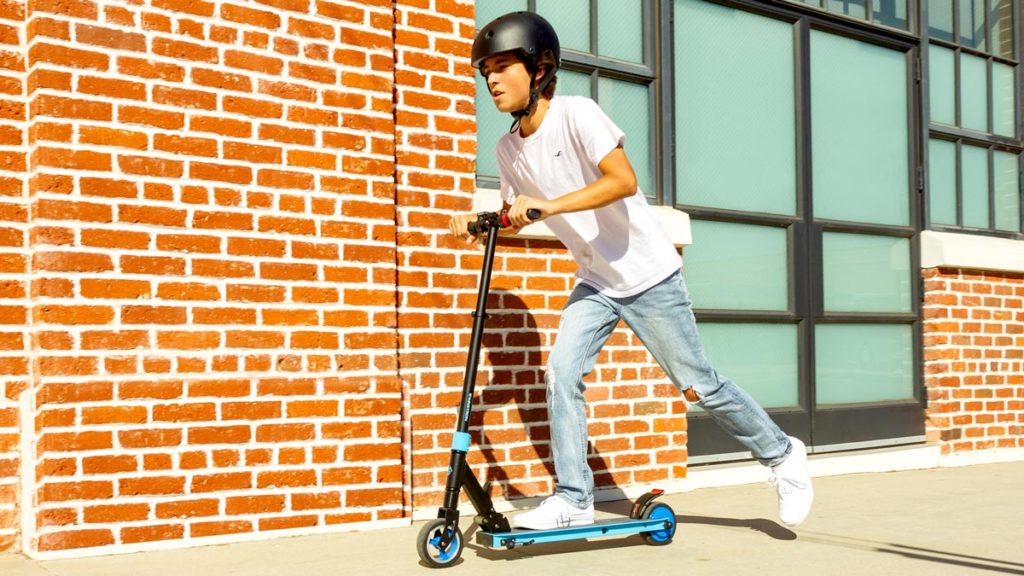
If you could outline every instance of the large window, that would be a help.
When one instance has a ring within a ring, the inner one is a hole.
[[[626,135],[625,149],[637,175],[639,186],[651,202],[660,203],[664,196],[658,175],[660,152],[658,143],[661,136],[655,102],[654,33],[653,0],[613,2],[605,0],[477,0],[476,5],[476,23],[478,29],[503,14],[519,10],[533,11],[547,19],[558,32],[562,50],[562,68],[559,72],[556,95],[580,95],[593,98]],[[498,187],[498,169],[493,150],[499,138],[509,130],[512,120],[509,115],[498,113],[490,101],[484,79],[477,74],[478,163],[477,168],[478,186]]]
[[[811,439],[816,447],[907,441],[922,434],[917,292],[915,235],[918,228],[914,72],[915,43],[904,34],[857,34],[836,21],[828,10],[837,11],[842,3],[827,2],[821,11],[771,8],[766,3],[704,0],[673,0],[674,176],[676,205],[690,214],[694,243],[686,249],[684,263],[703,341],[714,366],[749,391],[787,432]],[[692,416],[689,449],[695,460],[740,449],[698,410]],[[861,8],[875,14],[885,3],[860,2]]]
[[[1021,233],[1020,155],[1021,149],[1019,89],[1020,63],[1019,29],[1020,5],[1012,0],[927,0],[924,15],[927,22],[927,91],[929,132],[927,225],[932,228],[964,230],[1014,235]]]

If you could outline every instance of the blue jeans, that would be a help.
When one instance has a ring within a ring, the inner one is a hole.
[[[624,320],[648,349],[676,387],[682,391],[692,388],[700,400],[696,403],[706,411],[716,423],[748,449],[764,465],[773,466],[783,461],[792,449],[790,441],[759,405],[744,391],[712,368],[705,357],[698,333],[690,299],[681,272],[676,272],[664,281],[635,296],[619,299],[602,295],[590,286],[580,282],[573,291],[562,313],[557,340],[550,354],[545,376],[553,458],[557,477],[556,494],[581,508],[589,506],[593,501],[593,475],[587,463],[588,441],[583,378],[593,370],[598,354],[620,320]]]

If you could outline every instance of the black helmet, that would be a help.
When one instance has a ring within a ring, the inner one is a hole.
[[[529,12],[514,12],[499,17],[485,26],[477,35],[472,48],[471,65],[479,69],[485,59],[497,54],[507,52],[518,52],[531,76],[531,94],[530,101],[526,108],[513,114],[517,119],[529,114],[536,102],[538,96],[554,78],[560,66],[560,47],[557,34],[549,22],[539,15]],[[551,68],[542,79],[539,85],[534,86],[534,77],[541,64],[548,64]]]
[[[549,22],[539,15],[528,12],[513,12],[499,17],[488,24],[477,35],[472,48],[472,66],[478,69],[486,58],[503,52],[520,51],[537,63],[548,63],[554,66],[555,70],[560,66],[560,46],[556,32]]]

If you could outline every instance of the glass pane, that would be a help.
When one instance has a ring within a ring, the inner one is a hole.
[[[564,69],[560,69],[557,74],[557,78],[556,95],[571,95],[592,97],[591,84],[591,75],[587,73],[583,73]]]
[[[477,125],[477,176],[499,177],[499,171],[495,152],[497,143],[500,137],[508,131],[512,124],[512,117],[507,114],[503,114],[498,111],[490,97],[485,80],[480,74],[476,74],[476,97],[475,101]]]
[[[590,0],[536,0],[536,12],[549,21],[557,32],[561,48],[574,49],[583,52],[591,53],[590,22]]]
[[[935,45],[929,45],[929,89],[930,115],[931,121],[955,126],[955,51]]]
[[[823,276],[825,309],[829,312],[911,312],[910,239],[860,234],[823,233]]]
[[[986,50],[985,33],[985,19],[984,4],[986,0],[959,0],[959,26],[960,44],[981,50]]]
[[[1020,210],[1021,196],[1019,182],[1019,157],[1015,154],[998,151],[994,153],[995,220],[997,230],[1017,232],[1021,231]]]
[[[988,149],[964,145],[962,149],[962,180],[963,223],[964,227],[983,228],[989,228],[989,182]]]
[[[608,0],[597,0],[598,20],[598,50],[600,55],[617,59],[641,63],[643,62],[643,46],[645,33],[643,23],[642,3],[634,1]]]
[[[786,230],[781,228],[707,221],[691,220],[694,243],[685,249],[683,261],[687,284],[696,307],[713,309],[788,310],[788,255]]]
[[[1014,34],[1012,4],[1012,0],[992,0],[990,18],[992,46],[992,53],[1008,59],[1014,59]]]
[[[949,41],[954,41],[953,28],[953,9],[952,0],[928,0],[928,34],[933,37]]]
[[[818,404],[839,404],[913,399],[913,342],[911,325],[822,325],[816,327],[815,347],[816,365],[816,398]]]
[[[832,11],[843,14],[863,19],[866,19],[866,14],[865,0],[826,0],[826,8]]]
[[[903,29],[908,29],[907,8],[907,0],[874,0],[873,5],[873,20],[881,24]]]
[[[793,25],[702,0],[677,0],[675,21],[676,156],[678,200],[683,204],[790,215],[796,213],[796,166]]]
[[[815,216],[821,218],[899,225],[909,224],[909,200],[907,70],[906,54],[901,52],[818,31],[811,31],[812,142],[814,206]]]
[[[701,322],[698,327],[707,357],[715,370],[731,379],[745,390],[764,408],[779,408],[799,405],[798,391],[798,340],[796,326],[776,324],[749,324]]]
[[[987,115],[988,111],[987,84],[987,60],[961,52],[960,58],[961,74],[960,88],[961,108],[961,127],[981,131],[988,131]]]
[[[489,95],[485,81],[478,73],[475,74],[476,84],[477,154],[477,175],[497,178],[499,174],[495,152],[497,141],[508,130],[512,123],[510,115],[498,113]],[[475,18],[477,30],[483,27],[487,24],[502,15],[512,12],[527,10],[527,0],[476,0],[475,5]]]
[[[1015,136],[1015,126],[1016,122],[1015,113],[1014,67],[996,62],[992,63],[992,96],[993,118],[993,133],[1011,137]]]
[[[929,193],[930,223],[955,226],[957,222],[956,215],[956,144],[951,142],[932,138],[929,142]]]
[[[647,85],[611,79],[601,77],[598,84],[598,95],[599,103],[605,112],[625,134],[625,150],[636,175],[640,189],[649,196],[653,196],[657,191],[653,189],[653,169],[651,143],[651,125],[653,120],[650,115],[649,89]]]
[[[475,5],[475,18],[477,30],[484,27],[487,24],[500,16],[511,12],[527,10],[527,0],[476,0]]]

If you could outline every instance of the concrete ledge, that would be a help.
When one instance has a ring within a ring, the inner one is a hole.
[[[967,234],[960,234],[931,231],[923,231],[920,236],[921,248],[921,267],[925,269],[939,267],[1015,272],[1024,272],[1024,241]]]
[[[651,206],[677,248],[692,244],[692,237],[689,216],[685,212],[666,206]],[[500,209],[502,205],[499,189],[477,189],[473,197],[473,212],[490,211],[495,211]],[[542,221],[525,227],[516,237],[534,239],[557,240],[556,236]]]
[[[812,478],[855,474],[917,470],[1024,461],[1024,449],[998,449],[942,456],[939,445],[921,444],[915,445],[837,453],[813,454],[809,456],[808,465]],[[687,478],[675,481],[596,490],[595,499],[598,503],[636,498],[654,488],[660,488],[670,495],[702,489],[761,483],[768,481],[770,470],[756,462],[701,466],[689,469]],[[546,495],[542,497],[518,499],[511,501],[499,498],[494,501],[496,510],[503,513],[536,507]],[[414,509],[412,516],[413,521],[436,518],[436,507]],[[464,515],[471,515],[475,513],[471,505],[467,502],[459,507]]]

